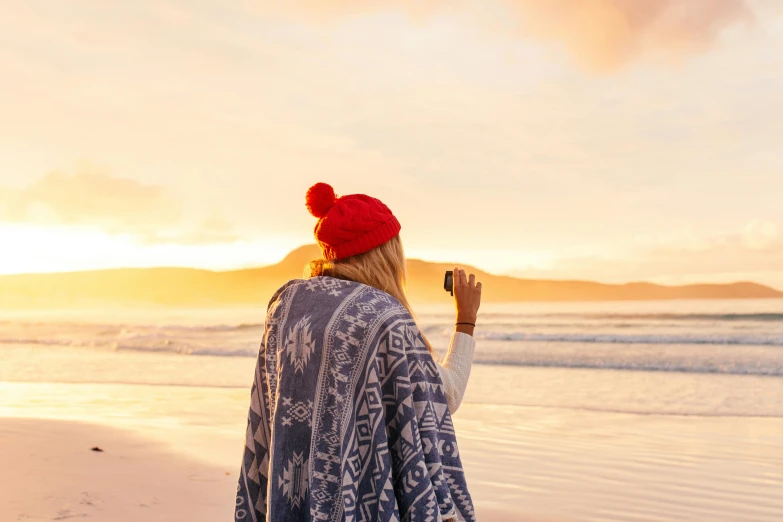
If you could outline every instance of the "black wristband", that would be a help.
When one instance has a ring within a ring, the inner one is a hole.
[[[454,324],[456,325],[460,325],[461,324],[466,325],[470,325],[475,327],[476,325],[474,323],[466,322],[458,322]]]

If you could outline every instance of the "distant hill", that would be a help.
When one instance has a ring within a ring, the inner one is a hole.
[[[198,306],[265,304],[277,288],[290,279],[301,277],[306,263],[320,255],[317,245],[306,245],[291,252],[280,263],[260,268],[220,272],[183,268],[118,269],[52,274],[31,274],[0,276],[0,307],[49,307],[115,304],[149,304]],[[458,265],[476,274],[483,284],[485,301],[503,302],[522,301],[597,301],[719,298],[782,298],[783,292],[750,281],[727,284],[699,284],[680,286],[667,286],[648,283],[607,284],[585,281],[537,280],[493,275],[465,265]],[[436,263],[410,259],[408,263],[408,293],[413,302],[447,302],[450,298],[442,288],[444,271],[453,268],[454,264]]]

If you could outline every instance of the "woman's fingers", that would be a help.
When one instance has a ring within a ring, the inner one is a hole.
[[[459,267],[454,267],[453,272],[453,282],[454,286],[465,286],[476,287],[477,283],[475,274],[471,274],[467,275],[466,271],[458,268]]]
[[[476,281],[476,276],[473,274],[467,275],[465,270],[459,269],[458,267],[454,267],[453,272],[453,284],[454,288],[465,286],[467,286],[470,288],[476,288],[480,289],[481,283]]]

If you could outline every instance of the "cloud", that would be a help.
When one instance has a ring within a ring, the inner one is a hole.
[[[286,2],[267,2],[252,4],[251,10],[256,12],[269,13],[286,17],[299,22],[307,22],[319,24],[325,22],[329,23],[348,18],[365,15],[371,15],[384,12],[395,12],[402,13],[415,22],[424,22],[446,9],[452,10],[457,5],[446,0],[375,0],[370,2],[363,0],[333,0],[326,2],[319,0],[290,0]]]
[[[723,233],[700,237],[688,232],[656,238],[647,238],[634,249],[614,257],[591,256],[564,258],[552,261],[546,269],[531,268],[513,271],[513,275],[524,277],[563,279],[589,279],[615,283],[635,281],[648,281],[672,284],[700,282],[725,282],[741,280],[751,280],[783,289],[783,225],[772,220],[754,220],[741,227]]]
[[[421,1],[414,0],[369,2],[346,0],[325,3],[312,0],[294,0],[279,8],[292,11],[303,18],[318,21],[332,21],[351,16],[387,11],[403,12],[416,23],[429,20],[437,15],[455,13],[480,24],[489,24],[497,32],[509,33],[521,38],[536,38],[565,48],[581,66],[591,70],[608,71],[617,69],[637,59],[658,58],[674,61],[688,55],[705,51],[715,43],[721,32],[734,24],[751,21],[753,17],[748,0],[497,0],[481,4],[482,13],[477,13],[475,6],[467,2]]]
[[[0,195],[0,219],[13,222],[25,222],[96,225],[114,232],[132,232],[154,226],[163,226],[176,222],[179,216],[179,206],[164,194],[163,187],[141,183],[135,180],[110,176],[89,166],[82,166],[74,175],[54,171],[23,189],[5,189]]]
[[[774,222],[765,220],[754,220],[746,225],[743,229],[742,233],[745,245],[752,250],[773,251],[777,249],[783,250],[783,227]]]
[[[722,30],[738,22],[750,21],[752,14],[745,0],[583,0],[576,2],[569,0],[508,0],[508,5],[518,16],[521,32],[563,44],[579,63],[591,69],[606,70],[615,69],[638,58],[654,56],[672,59],[706,50],[714,44]]]
[[[674,252],[679,253],[712,253],[719,251],[734,252],[738,257],[750,258],[756,256],[762,259],[769,254],[783,254],[783,228],[780,223],[769,219],[754,219],[740,227],[720,233],[709,235],[699,235],[686,228],[678,233],[650,238],[637,238],[639,245],[651,253],[663,255]]]
[[[189,229],[184,229],[180,228],[172,230],[159,232],[151,236],[145,237],[146,241],[150,243],[167,242],[175,243],[181,245],[216,244],[232,243],[241,239],[239,235],[235,232],[233,225],[229,222],[219,213],[213,212],[197,227]]]
[[[130,234],[147,243],[162,243],[197,244],[233,242],[237,239],[232,227],[222,216],[214,212],[198,226],[188,227],[182,223],[180,204],[167,193],[162,186],[143,183],[133,179],[114,177],[86,164],[72,174],[53,172],[21,189],[0,187],[0,222],[25,223],[44,225],[73,225],[94,227],[111,234]]]

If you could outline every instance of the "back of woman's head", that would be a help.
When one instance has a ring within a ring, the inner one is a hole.
[[[338,260],[329,260],[322,258],[311,261],[305,268],[305,277],[328,276],[360,283],[379,289],[389,294],[400,302],[409,312],[413,317],[414,313],[405,293],[406,281],[406,265],[403,247],[399,234],[385,243],[366,252]],[[432,351],[431,344],[424,338],[425,345]]]
[[[377,288],[393,296],[405,305],[407,301],[405,294],[405,259],[401,241],[398,235],[387,242],[366,252],[338,260],[329,260],[322,258],[311,261],[305,269],[305,277],[311,277],[324,275],[353,281]]]

